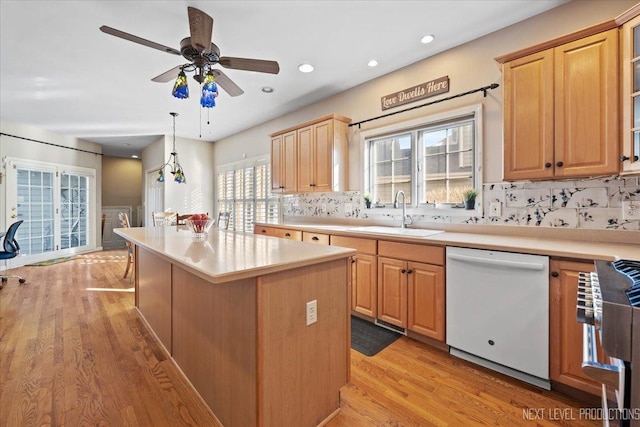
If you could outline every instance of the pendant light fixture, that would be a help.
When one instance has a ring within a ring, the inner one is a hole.
[[[166,163],[161,166],[157,178],[157,182],[165,182],[164,170],[166,166],[170,166],[170,173],[174,175],[174,181],[180,183],[186,183],[186,177],[184,173],[183,169],[179,162],[178,158],[178,154],[175,147],[175,119],[178,113],[174,112],[170,112],[170,115],[173,116],[173,148],[169,158]]]

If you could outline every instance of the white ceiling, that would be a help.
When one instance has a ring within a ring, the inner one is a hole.
[[[106,155],[127,156],[137,153],[160,135],[172,133],[171,111],[178,112],[176,134],[182,137],[215,141],[323,99],[377,77],[562,4],[568,0],[325,1],[68,1],[21,1],[0,0],[0,118],[100,143]],[[172,83],[155,83],[150,79],[186,61],[182,58],[99,32],[101,24],[180,50],[179,41],[189,35],[187,6],[197,7],[214,18],[213,41],[225,56],[275,60],[281,65],[279,75],[222,69],[246,93],[233,99],[221,90],[215,109],[199,109],[198,84],[189,76],[191,99],[179,100],[171,96]],[[303,62],[313,63],[315,71],[309,74],[301,74],[296,67]],[[420,37],[431,32],[437,39],[427,46],[420,43]],[[367,67],[367,61],[375,58],[380,64],[374,68]],[[261,92],[262,86],[274,87],[272,95]]]

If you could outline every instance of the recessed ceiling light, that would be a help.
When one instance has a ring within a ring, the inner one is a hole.
[[[421,43],[426,44],[431,43],[435,38],[435,36],[431,34],[430,34],[423,36],[421,39]]]
[[[132,155],[131,157],[135,159],[139,158],[139,156],[137,155]]]
[[[374,67],[378,65],[378,64],[377,60],[373,59],[369,61],[368,64],[369,67]]]
[[[313,71],[314,69],[314,68],[311,64],[305,63],[298,65],[298,67],[299,71],[305,73],[309,73]]]
[[[271,87],[268,87],[266,86],[261,88],[261,91],[265,93],[271,93],[275,90]]]

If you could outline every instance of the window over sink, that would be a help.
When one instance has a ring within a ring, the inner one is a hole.
[[[365,172],[363,193],[371,194],[372,200],[388,206],[393,202],[395,194],[400,190],[405,191],[407,204],[414,207],[432,204],[454,208],[463,204],[463,192],[473,188],[481,195],[482,181],[481,167],[482,137],[482,105],[474,105],[405,122],[383,128],[362,132],[365,145]]]

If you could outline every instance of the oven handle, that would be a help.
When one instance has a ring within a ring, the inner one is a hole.
[[[624,364],[618,365],[609,365],[598,362],[596,342],[596,332],[595,325],[583,324],[583,355],[582,370],[586,375],[607,386],[623,392],[624,384]]]
[[[516,269],[535,270],[539,271],[543,270],[545,266],[543,263],[529,262],[514,261],[497,259],[485,258],[475,256],[471,256],[452,253],[447,254],[447,259],[451,259],[459,261],[483,265],[489,265]]]

